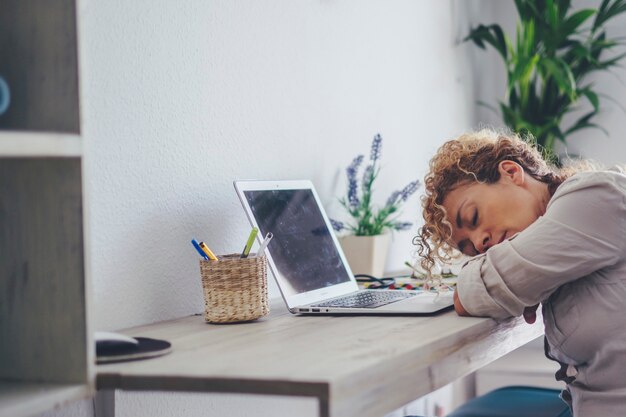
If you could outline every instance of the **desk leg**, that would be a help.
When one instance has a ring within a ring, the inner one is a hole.
[[[115,417],[115,390],[111,389],[97,390],[94,399],[94,417]]]
[[[329,403],[328,398],[318,397],[318,416],[321,417],[329,417],[330,413],[329,407]]]

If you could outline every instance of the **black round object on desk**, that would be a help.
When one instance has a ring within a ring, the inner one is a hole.
[[[126,343],[118,344],[96,343],[96,363],[103,364],[137,360],[146,359],[164,355],[171,352],[171,343],[164,340],[140,337],[136,337],[138,344],[132,344]]]

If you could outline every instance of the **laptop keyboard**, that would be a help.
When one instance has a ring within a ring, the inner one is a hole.
[[[334,299],[329,301],[314,305],[313,307],[329,307],[352,308],[375,308],[406,299],[417,295],[417,293],[408,293],[400,291],[388,290],[390,291],[380,290],[375,291],[363,291],[339,298]]]

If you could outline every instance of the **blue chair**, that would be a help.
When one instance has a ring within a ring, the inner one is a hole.
[[[497,389],[479,397],[470,400],[446,417],[572,417],[569,406],[559,397],[560,390],[519,386],[513,386]]]

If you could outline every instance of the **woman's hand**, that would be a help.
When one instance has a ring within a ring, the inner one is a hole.
[[[523,314],[525,321],[529,324],[533,324],[536,320],[536,311],[539,305],[539,304],[533,306],[525,308]]]
[[[468,316],[470,315],[464,308],[459,299],[457,291],[455,291],[453,296],[454,304],[455,311],[456,311],[458,315],[463,316]]]
[[[533,306],[525,308],[523,314],[525,321],[529,324],[533,324],[536,320],[536,311],[539,305],[539,304]],[[470,316],[470,314],[466,311],[461,302],[456,291],[453,296],[454,302],[454,308],[458,315],[463,316]]]

